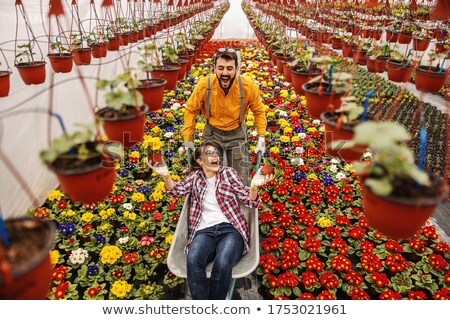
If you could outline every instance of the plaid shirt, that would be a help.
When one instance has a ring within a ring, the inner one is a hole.
[[[249,227],[243,213],[240,208],[239,201],[249,208],[256,208],[261,202],[259,195],[255,201],[249,199],[250,188],[243,184],[236,171],[230,167],[220,167],[216,177],[216,195],[218,203],[222,211],[231,223],[242,236],[245,245],[244,254],[249,250]],[[203,205],[206,193],[207,184],[206,183],[206,176],[202,170],[191,172],[188,177],[176,183],[173,189],[167,192],[168,197],[180,197],[190,195],[190,207],[188,227],[189,238],[185,250],[186,254],[200,224],[203,210]]]

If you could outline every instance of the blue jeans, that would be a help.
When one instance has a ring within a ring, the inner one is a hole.
[[[204,229],[198,231],[195,236],[188,251],[187,260],[187,277],[190,290],[193,299],[198,300],[221,300],[225,299],[231,283],[232,275],[232,267],[239,261],[242,256],[244,248],[244,241],[238,231],[229,223],[222,223],[217,225]],[[214,260],[210,281],[209,290],[208,289],[208,281],[206,273],[206,268],[207,264]]]

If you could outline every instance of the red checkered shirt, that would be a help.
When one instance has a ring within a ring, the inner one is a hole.
[[[249,208],[256,208],[261,202],[258,195],[257,200],[250,200],[249,196],[250,188],[245,186],[234,168],[228,167],[220,167],[216,177],[216,195],[218,203],[222,211],[230,222],[242,236],[245,245],[244,254],[249,250],[249,229],[248,224],[240,207],[239,201]],[[198,170],[191,173],[184,179],[176,183],[173,189],[167,192],[168,197],[181,197],[190,195],[190,207],[188,228],[189,236],[185,250],[186,254],[200,224],[203,209],[203,205],[207,187],[205,174],[202,170]]]

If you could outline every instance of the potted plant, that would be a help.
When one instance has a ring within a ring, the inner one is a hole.
[[[5,300],[45,300],[50,290],[51,276],[52,268],[49,255],[49,251],[52,249],[56,228],[54,222],[47,220],[40,220],[30,217],[21,217],[19,218],[6,219],[4,222],[5,229],[2,233],[5,237],[0,237],[0,299]]]
[[[279,165],[278,160],[279,156],[273,153],[271,153],[266,157],[265,157],[263,161],[263,165],[261,167],[261,173],[265,175],[269,175],[274,173],[275,172],[275,168]]]
[[[10,76],[12,72],[11,72],[8,67],[8,70],[0,70],[0,97],[5,97],[9,95],[10,87]],[[1,61],[0,64],[1,66]]]
[[[353,52],[353,58],[354,62],[360,65],[366,65],[368,56],[367,53],[371,46],[372,39],[370,37],[368,40],[355,46],[352,50]]]
[[[175,275],[171,272],[169,271],[164,275],[163,282],[166,286],[167,285],[169,291],[171,292],[175,292],[179,291],[181,287],[185,282],[184,278],[179,277]]]
[[[87,45],[88,39],[81,33],[75,33],[71,34],[72,41],[71,46],[72,44],[72,52],[74,56],[74,61],[77,66],[85,65],[89,65],[91,62],[92,54],[91,54],[93,50],[91,47],[84,47],[84,43],[85,41]]]
[[[151,76],[151,72],[156,64],[156,53],[157,49],[154,44],[148,44],[142,47],[139,47],[141,58],[137,63],[138,68],[145,74],[145,79],[139,79],[140,83],[137,87],[138,91],[143,95],[144,103],[149,107],[149,111],[155,111],[161,109],[162,104],[164,97],[164,91],[167,80],[159,78],[155,78]]]
[[[430,30],[423,28],[419,29],[414,30],[413,35],[413,49],[417,51],[426,51],[431,41],[432,37],[432,33]]]
[[[360,160],[362,155],[367,150],[367,145],[359,145],[349,148],[344,148],[345,144],[354,137],[354,127],[360,123],[361,123],[361,115],[363,114],[364,108],[357,102],[354,96],[340,98],[344,101],[339,109],[323,112],[320,117],[324,124],[325,128],[325,148],[328,155],[335,157],[340,157],[345,160],[350,161]]]
[[[293,56],[294,60],[289,64],[291,67],[292,84],[297,95],[298,94],[304,94],[303,86],[307,81],[316,76],[320,75],[321,71],[317,66],[317,64],[312,60],[314,56],[315,52],[315,47],[308,47],[305,43],[305,47],[298,47]]]
[[[115,179],[115,171],[114,162],[111,157],[120,155],[120,147],[111,145],[108,147],[94,138],[95,136],[93,129],[86,126],[84,131],[77,131],[71,134],[64,133],[63,135],[53,140],[50,148],[41,151],[40,156],[43,163],[52,171],[56,174],[62,188],[71,200],[75,202],[78,201],[89,204],[98,202],[107,197],[112,190]]]
[[[189,52],[195,49],[195,47],[189,41],[185,33],[179,33],[175,35],[175,39],[177,47],[177,54],[180,59],[187,59],[188,61],[186,67],[186,72],[190,71],[193,63],[194,57],[194,53]]]
[[[180,58],[177,53],[177,51],[171,42],[168,41],[164,42],[160,48],[163,58],[163,65],[168,66],[173,66],[179,68],[178,71],[178,76],[175,82],[175,85],[178,80],[179,80],[183,79],[185,75],[188,60],[183,58]]]
[[[412,58],[411,51],[406,57],[395,49],[390,52],[390,58],[388,62],[388,68],[387,72],[389,80],[395,82],[406,82],[410,79],[413,72],[415,68],[415,63],[412,62]]]
[[[444,85],[448,78],[449,74],[449,70],[443,68],[444,62],[447,56],[446,54],[438,54],[435,52],[430,52],[429,55],[430,58],[429,65],[419,65],[416,69],[416,79],[415,83],[416,89],[425,92],[438,93],[439,91]],[[437,66],[432,66],[434,61],[438,61]],[[440,59],[444,59],[442,63],[440,63]]]
[[[435,207],[447,192],[443,186],[442,180],[436,176],[428,173],[414,164],[414,155],[405,143],[411,138],[409,134],[403,126],[394,122],[376,122],[369,121],[360,124],[354,129],[355,133],[354,137],[345,147],[351,147],[357,145],[367,145],[372,151],[373,158],[371,162],[354,162],[354,168],[360,179],[362,188],[364,212],[368,223],[385,235],[397,239],[408,238],[420,229],[433,212]]]
[[[57,52],[49,52],[48,55],[53,71],[57,73],[67,73],[71,71],[73,66],[73,60],[74,56],[64,44],[59,41],[51,43],[50,49]]]
[[[385,45],[378,46],[376,45],[372,47],[371,48],[369,52],[369,57],[367,60],[367,71],[375,73],[382,73],[386,70],[388,62],[391,49],[390,48],[388,44],[383,44]]]
[[[323,74],[312,79],[303,85],[303,89],[305,92],[306,102],[306,107],[310,116],[315,119],[320,119],[320,114],[329,109],[338,109],[342,103],[341,98],[346,95],[350,88],[350,83],[353,76],[349,73],[341,72],[337,73],[333,71],[334,63],[329,66],[324,66],[323,69],[328,68],[327,77]],[[319,63],[319,59],[322,61],[332,61],[327,58],[319,58],[315,60]]]
[[[162,156],[162,147],[164,146],[164,142],[160,140],[160,138],[155,136],[147,135],[146,135],[142,144],[142,148],[147,151],[147,160],[154,165],[155,164],[160,163],[158,164],[164,163],[164,160]]]
[[[355,48],[357,44],[356,43],[355,36],[351,34],[352,35],[347,35],[343,36],[342,43],[342,55],[345,57],[353,57],[353,48]]]
[[[29,85],[34,84],[40,84],[45,82],[46,76],[46,67],[45,69],[46,61],[35,61],[33,57],[35,53],[33,52],[31,47],[31,43],[19,45],[16,47],[22,51],[16,53],[15,62],[15,66],[18,70],[21,77],[25,84]]]
[[[167,82],[164,87],[165,90],[174,90],[176,86],[178,79],[178,75],[180,68],[179,66],[169,65],[165,64],[166,59],[173,63],[177,62],[177,55],[175,49],[167,41],[164,45],[153,51],[153,58],[154,64],[152,70],[150,71],[152,78],[160,78],[166,80]],[[158,51],[161,53],[161,57],[159,56]]]
[[[96,116],[102,120],[104,130],[109,139],[120,142],[126,149],[142,141],[144,130],[145,115],[148,110],[148,106],[144,104],[144,100],[142,95],[137,88],[140,83],[137,79],[135,79],[129,69],[129,71],[119,75],[115,79],[109,80],[99,80],[96,87],[101,90],[107,90],[105,97],[106,106],[96,112]]]
[[[108,37],[103,28],[99,27],[98,26],[96,31],[89,34],[87,38],[87,43],[92,50],[92,57],[97,58],[102,58],[107,56]]]

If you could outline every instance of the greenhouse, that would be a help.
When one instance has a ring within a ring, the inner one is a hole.
[[[0,2],[0,300],[450,300],[450,204],[449,200],[450,138],[450,2],[443,0],[341,0],[17,0]]]

